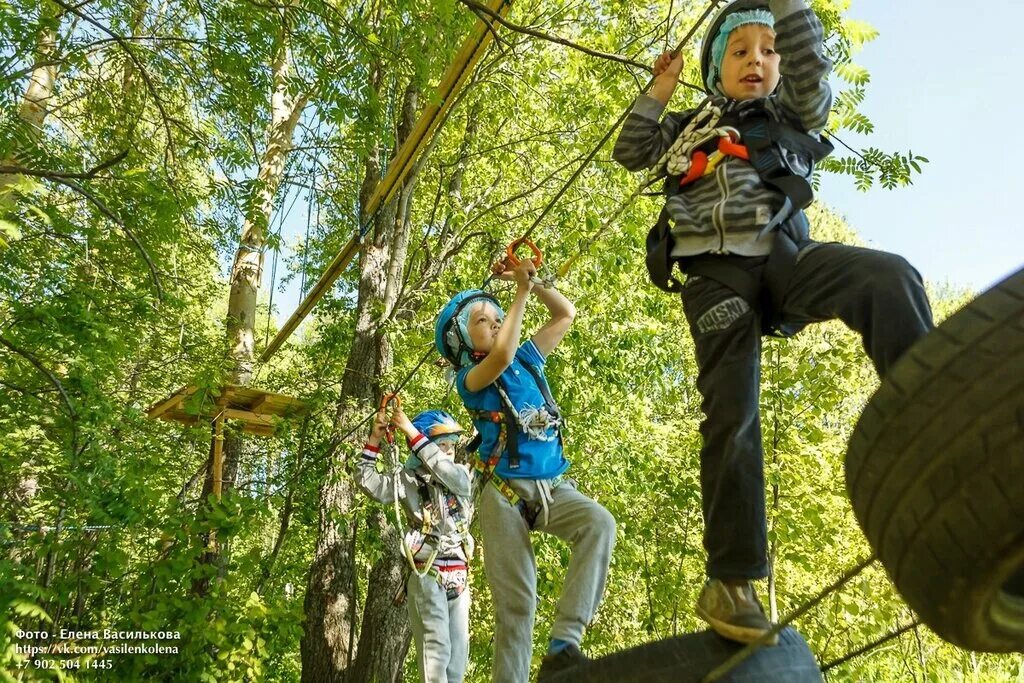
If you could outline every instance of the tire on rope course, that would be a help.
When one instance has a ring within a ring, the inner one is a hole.
[[[892,368],[867,405],[850,439],[846,464],[847,487],[858,522],[899,592],[929,627],[942,638],[965,649],[992,652],[1024,651],[1024,268],[979,296],[907,351]]]
[[[710,630],[670,638],[609,655],[544,678],[542,683],[698,683],[710,672],[745,646],[724,639]],[[786,627],[780,634],[778,645],[761,649],[728,673],[721,681],[729,683],[821,683],[823,679],[818,664],[802,636],[793,627]]]

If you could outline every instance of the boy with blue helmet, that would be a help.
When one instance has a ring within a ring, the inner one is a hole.
[[[399,503],[411,528],[405,535],[404,545],[415,564],[415,571],[410,571],[406,585],[410,623],[417,651],[421,683],[462,683],[468,660],[470,592],[468,582],[468,565],[473,553],[473,539],[468,529],[473,515],[470,472],[467,467],[454,461],[455,450],[463,430],[449,413],[438,410],[424,411],[410,421],[399,405],[394,411],[392,423],[406,435],[411,453],[398,473],[376,471],[381,442],[387,435],[389,423],[383,408],[377,414],[373,429],[356,469],[356,483],[367,495],[383,504]]]
[[[535,264],[525,259],[512,270],[503,270],[496,277],[516,283],[516,293],[506,315],[493,297],[477,289],[459,293],[440,313],[435,330],[438,351],[455,367],[457,389],[479,432],[479,442],[473,465],[480,473],[480,515],[486,574],[495,605],[495,647],[492,682],[524,683],[529,678],[535,610],[537,570],[529,532],[535,530],[554,535],[572,544],[572,553],[553,625],[548,653],[544,658],[538,680],[586,660],[579,648],[585,626],[591,621],[602,598],[615,537],[615,521],[605,508],[576,490],[575,483],[562,477],[569,466],[562,449],[562,420],[542,371],[547,358],[565,335],[576,313],[572,303],[556,290],[534,286]],[[526,343],[520,344],[525,307],[531,290],[547,308],[551,318]]]
[[[862,335],[866,349],[880,375],[934,324],[921,277],[903,258],[879,251],[811,240],[803,210],[814,199],[809,180],[815,163],[831,151],[831,144],[821,138],[833,101],[827,77],[832,65],[823,52],[823,26],[804,0],[737,0],[726,6],[711,23],[701,51],[702,77],[709,96],[696,110],[663,114],[682,69],[682,57],[665,52],[655,63],[651,91],[638,97],[616,143],[613,157],[631,171],[649,167],[665,179],[666,200],[657,225],[649,232],[647,264],[653,282],[666,291],[681,293],[698,363],[697,386],[703,397],[701,472],[708,581],[698,601],[697,612],[722,636],[744,642],[755,640],[771,628],[750,582],[768,576],[763,460],[759,415],[760,350],[762,333],[792,334],[806,323],[839,318]],[[682,286],[671,274],[676,263],[688,277]]]

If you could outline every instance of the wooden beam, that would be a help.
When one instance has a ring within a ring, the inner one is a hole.
[[[223,473],[223,444],[224,440],[223,431],[223,417],[218,416],[214,421],[214,436],[212,470],[212,491],[216,499],[220,500],[222,491]]]
[[[439,85],[436,102],[427,105],[409,136],[390,163],[387,175],[378,184],[362,212],[365,216],[372,216],[381,205],[385,204],[402,184],[423,148],[447,117],[459,91],[492,41],[496,27],[490,19],[479,18],[470,36],[466,39]],[[346,268],[361,244],[361,235],[355,235],[334,259],[292,315],[260,356],[260,362],[267,362],[287,339]],[[512,0],[491,0],[488,8],[504,17],[511,10]]]
[[[254,434],[259,436],[270,437],[274,436],[275,430],[272,428],[256,425],[249,423],[243,423],[243,431]]]
[[[263,426],[272,428],[276,425],[273,417],[268,415],[261,415],[245,410],[226,408],[222,414],[227,419],[240,420],[247,423],[259,426]]]
[[[248,407],[250,411],[256,414],[263,414],[264,410],[263,409],[273,396],[272,394],[263,394]]]
[[[197,389],[193,384],[180,389],[174,394],[163,401],[153,406],[147,413],[148,417],[154,419],[158,418],[169,411],[177,408],[189,396]]]

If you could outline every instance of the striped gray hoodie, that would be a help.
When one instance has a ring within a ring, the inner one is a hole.
[[[711,175],[702,178],[667,200],[666,207],[672,222],[672,233],[675,240],[673,256],[684,256],[710,252],[755,256],[769,254],[775,231],[759,236],[760,231],[783,205],[782,195],[766,186],[748,161],[728,156]],[[770,0],[769,5],[775,18],[776,50],[780,55],[780,85],[773,94],[762,101],[770,115],[815,135],[826,125],[832,102],[831,90],[827,80],[832,64],[823,54],[823,26],[804,0]],[[632,172],[652,167],[673,143],[694,110],[668,113],[662,118],[664,105],[643,93],[636,100],[615,144],[613,158]],[[711,100],[725,112],[736,111],[753,104],[757,100],[737,101],[717,95]],[[811,171],[808,161],[786,149],[786,160],[794,173],[809,176]]]

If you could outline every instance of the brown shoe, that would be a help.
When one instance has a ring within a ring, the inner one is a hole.
[[[696,605],[696,613],[710,625],[715,632],[727,639],[743,643],[751,643],[758,639],[769,631],[773,625],[766,617],[763,609],[750,582],[729,583],[716,579],[709,579],[705,585]],[[768,640],[767,645],[776,645],[778,641],[777,635]]]
[[[555,654],[544,655],[537,679],[538,683],[556,676],[560,673],[586,664],[592,660],[585,656],[575,644],[570,644]]]

